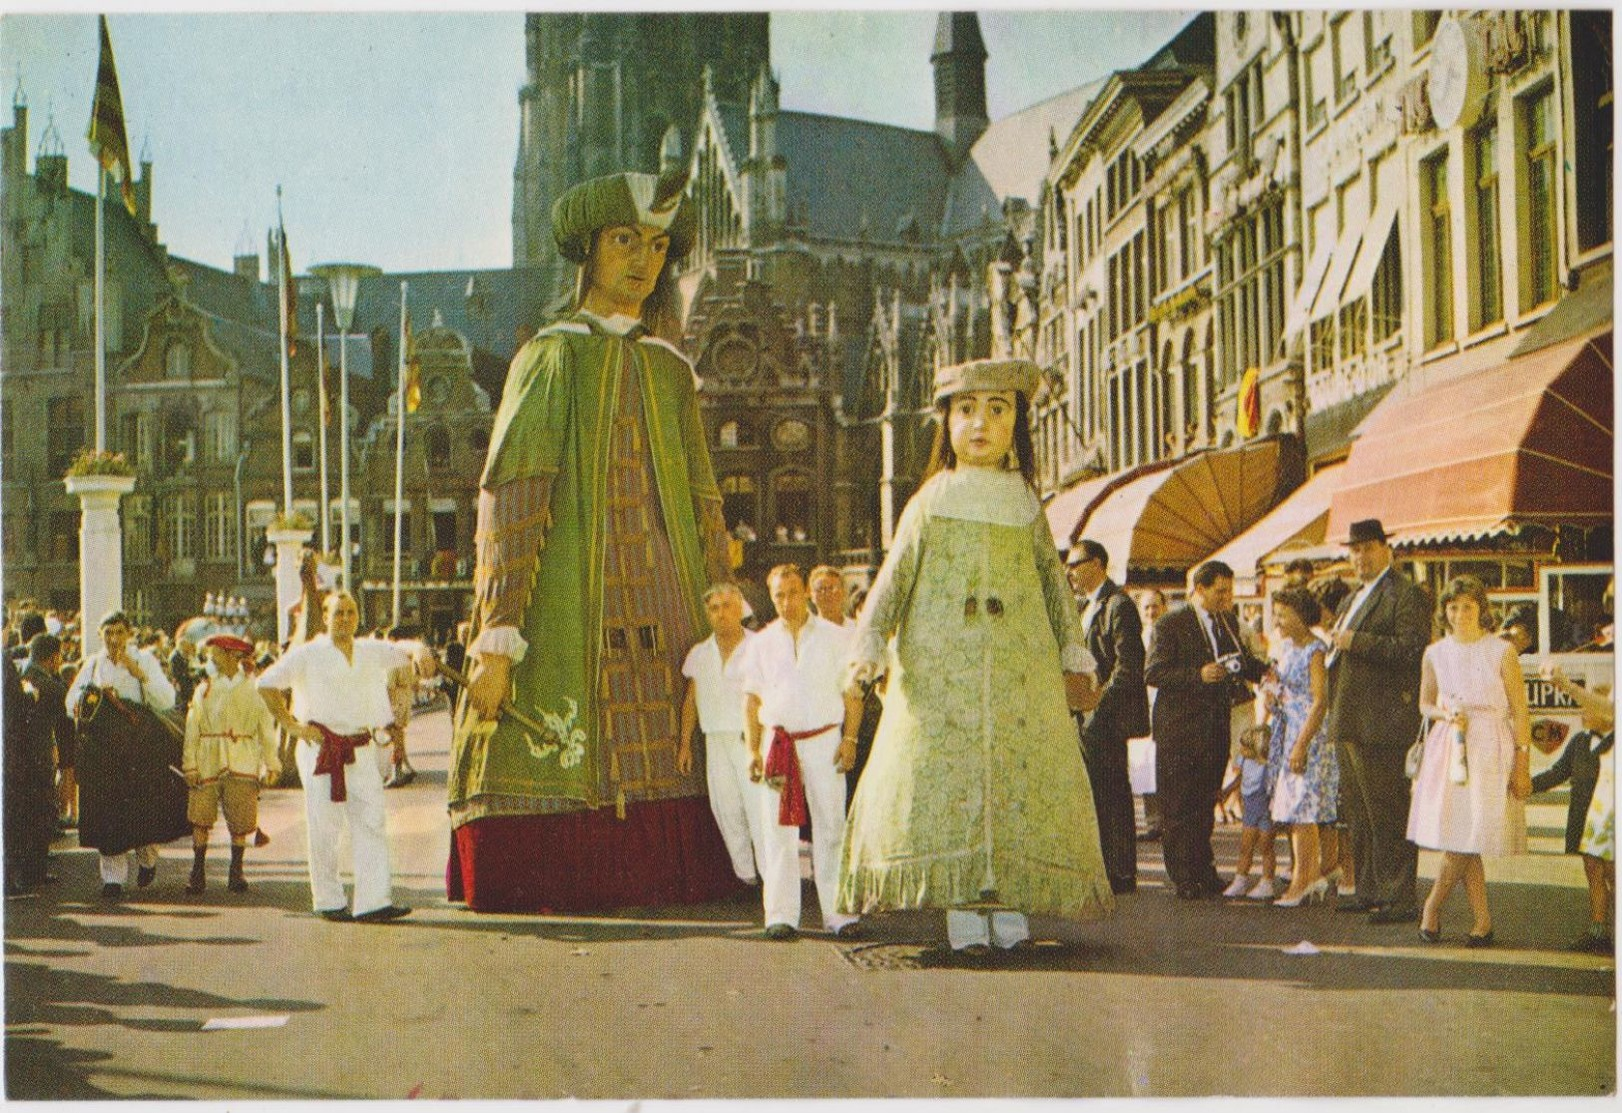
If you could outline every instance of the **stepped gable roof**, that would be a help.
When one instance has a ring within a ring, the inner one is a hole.
[[[938,229],[945,206],[948,180],[945,154],[936,133],[844,118],[784,110],[778,116],[777,145],[787,162],[788,203],[791,220],[802,216],[810,234],[814,238],[855,240],[865,220],[868,238],[878,242],[897,242],[897,230],[908,216],[922,229]]]
[[[1068,134],[1106,83],[1101,79],[1054,96],[992,123],[971,148],[967,159],[952,180],[941,230],[943,238],[950,239],[979,226],[984,212],[1000,223],[1002,203],[1012,197],[1023,198],[1034,207],[1039,203],[1043,181],[1049,167],[1049,138],[1061,139]]]

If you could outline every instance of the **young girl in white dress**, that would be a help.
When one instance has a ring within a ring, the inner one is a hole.
[[[1420,770],[1413,786],[1407,837],[1418,846],[1443,852],[1439,874],[1425,904],[1419,930],[1423,942],[1440,943],[1440,911],[1455,886],[1462,880],[1474,918],[1465,946],[1489,947],[1494,939],[1482,858],[1526,851],[1524,802],[1532,787],[1529,773],[1530,719],[1519,662],[1512,645],[1487,630],[1490,613],[1484,585],[1475,577],[1461,576],[1450,582],[1440,601],[1448,635],[1430,646],[1424,655],[1419,709],[1433,724],[1427,736]],[[1455,751],[1462,732],[1463,762]]]

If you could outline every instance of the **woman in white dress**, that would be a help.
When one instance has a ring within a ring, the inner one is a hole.
[[[1472,576],[1454,578],[1440,600],[1448,635],[1430,646],[1424,656],[1419,708],[1433,724],[1426,738],[1422,763],[1413,787],[1407,837],[1419,846],[1443,852],[1440,871],[1423,909],[1419,932],[1425,943],[1441,942],[1439,913],[1454,887],[1463,881],[1474,921],[1465,942],[1468,947],[1488,947],[1494,941],[1482,857],[1526,852],[1524,802],[1531,789],[1529,770],[1530,720],[1521,671],[1511,644],[1489,634],[1490,612],[1483,583]]]

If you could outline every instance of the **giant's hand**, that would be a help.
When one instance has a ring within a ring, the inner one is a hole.
[[[481,719],[492,720],[497,717],[501,704],[509,693],[511,659],[505,656],[492,654],[479,654],[471,674],[468,693],[474,711]]]

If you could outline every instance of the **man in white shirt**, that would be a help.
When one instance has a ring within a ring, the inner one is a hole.
[[[846,604],[847,594],[841,573],[831,565],[820,565],[811,569],[807,577],[807,583],[815,613],[820,618],[837,626],[855,625],[846,616]]]
[[[695,727],[701,727],[705,737],[706,777],[710,805],[738,878],[751,886],[760,883],[755,861],[763,852],[760,830],[764,808],[763,789],[751,780],[749,755],[744,739],[744,696],[739,674],[727,666],[755,635],[742,626],[743,598],[735,584],[721,583],[708,588],[703,599],[713,634],[691,648],[681,670],[688,681],[682,710],[677,758],[678,771],[684,774],[692,769],[691,739]]]
[[[798,827],[806,814],[811,822],[813,874],[826,930],[848,938],[859,919],[836,912],[839,867],[843,848],[846,801],[845,773],[855,760],[861,700],[843,693],[844,672],[853,632],[810,614],[805,583],[798,566],[787,564],[773,567],[766,580],[779,617],[753,638],[737,661],[745,697],[745,726],[753,781],[771,774],[775,791],[764,792],[765,811],[761,823],[764,852],[760,863],[767,938],[779,940],[793,939],[800,923],[801,891],[798,863]],[[770,731],[771,751],[763,759],[763,742]]]
[[[157,784],[167,788],[161,778],[171,775],[145,746],[109,763],[112,754],[89,739],[80,749],[78,766],[82,802],[80,844],[114,850],[99,857],[103,899],[118,900],[128,879],[130,854],[138,862],[137,887],[146,888],[155,880],[161,840],[141,840],[129,851],[133,831],[177,837],[185,831],[157,831],[154,815],[135,815],[136,810],[158,811],[153,802],[130,799],[130,787],[147,781],[152,770],[134,767],[157,761]],[[69,713],[85,718],[81,704],[87,693],[111,691],[128,704],[143,704],[158,714],[171,710],[175,703],[175,691],[155,655],[134,645],[132,626],[122,611],[113,611],[102,618],[100,628],[104,647],[84,661],[65,698]],[[98,719],[115,713],[104,707],[95,713]],[[97,724],[103,729],[112,727],[116,719]],[[119,761],[131,767],[117,768]]]
[[[390,696],[390,672],[414,664],[411,655],[399,646],[379,640],[354,638],[360,620],[354,598],[345,592],[329,593],[324,604],[327,632],[288,651],[261,674],[256,685],[282,729],[298,740],[295,756],[305,794],[310,876],[314,909],[321,917],[335,921],[387,922],[408,915],[410,908],[393,903],[381,773],[372,748],[374,733],[390,728],[394,719]],[[346,819],[350,830],[355,882],[353,913],[347,911],[336,852],[341,824]],[[432,672],[431,659],[422,659],[420,671]],[[291,709],[281,692],[292,689]]]

